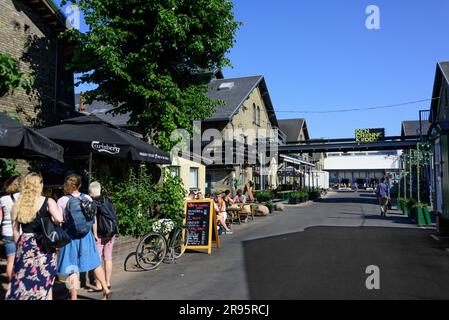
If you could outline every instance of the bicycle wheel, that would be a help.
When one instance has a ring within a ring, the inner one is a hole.
[[[174,259],[179,259],[185,252],[188,246],[189,232],[187,228],[181,228],[177,229],[174,235],[172,243],[172,247],[174,251]],[[184,230],[184,235],[183,233]]]
[[[140,241],[136,251],[136,260],[139,267],[147,271],[152,270],[158,267],[163,261],[165,257],[167,250],[167,244],[165,238],[159,234],[155,233],[150,233],[142,238],[142,240]]]

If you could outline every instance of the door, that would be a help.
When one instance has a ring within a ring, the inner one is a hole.
[[[443,213],[443,191],[442,174],[441,165],[442,161],[441,154],[441,139],[439,138],[435,140],[434,161],[434,166],[435,184],[436,208],[437,212],[442,213]]]

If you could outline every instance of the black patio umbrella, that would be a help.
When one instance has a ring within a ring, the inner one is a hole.
[[[53,159],[63,163],[63,160],[64,149],[59,145],[55,143],[46,137],[14,120],[2,113],[0,113],[0,157],[3,158],[22,159],[29,160],[38,160],[44,158]]]
[[[42,129],[38,132],[65,147],[66,155],[90,155],[90,167],[92,160],[92,155],[96,155],[126,159],[134,161],[140,161],[157,164],[171,164],[170,154],[155,147],[134,136],[114,125],[95,116],[91,115],[65,120],[59,125]]]

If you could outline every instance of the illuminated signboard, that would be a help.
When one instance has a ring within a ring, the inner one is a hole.
[[[355,133],[356,138],[356,142],[374,142],[379,141],[384,139],[385,135],[385,129],[357,129]]]

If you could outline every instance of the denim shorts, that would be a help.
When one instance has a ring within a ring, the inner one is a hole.
[[[4,236],[2,240],[3,240],[5,249],[5,252],[7,257],[12,256],[14,256],[16,252],[16,245],[13,239],[13,237]]]

